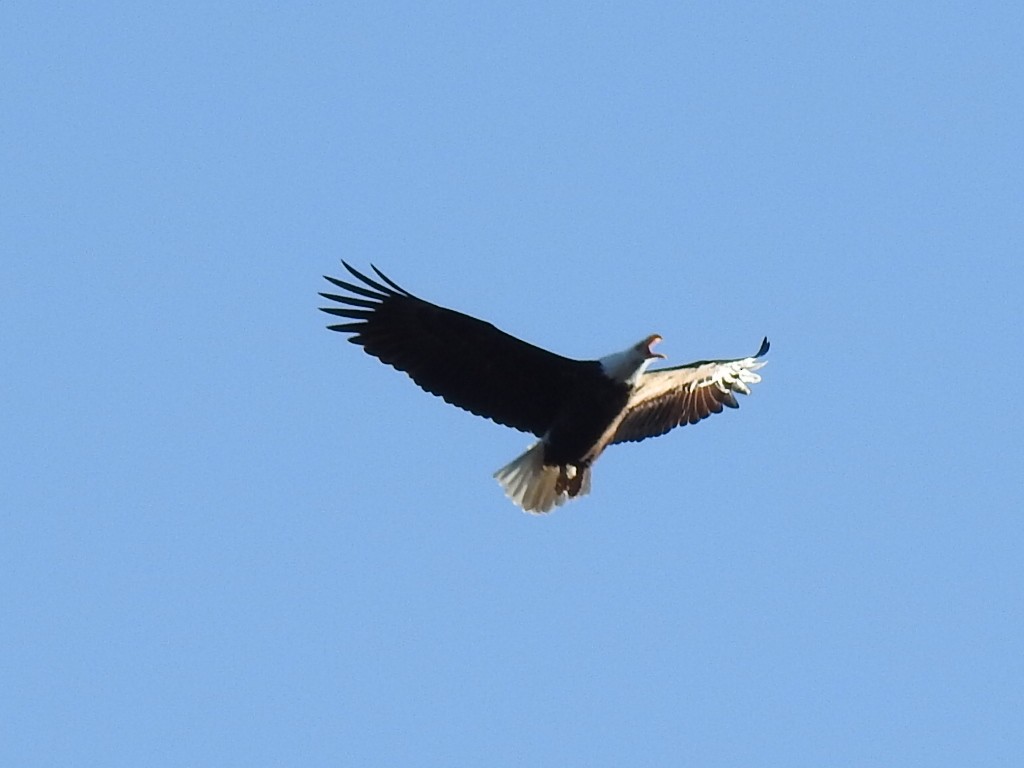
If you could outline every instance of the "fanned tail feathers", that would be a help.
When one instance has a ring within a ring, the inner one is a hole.
[[[539,441],[517,458],[494,473],[494,477],[498,480],[510,500],[527,512],[536,514],[549,512],[553,507],[560,506],[569,499],[588,494],[590,490],[590,467],[560,466],[545,465],[543,461],[544,453],[544,441]]]

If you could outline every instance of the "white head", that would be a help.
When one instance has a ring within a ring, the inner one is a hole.
[[[605,375],[614,380],[634,386],[647,367],[656,359],[664,359],[665,355],[652,351],[652,346],[662,340],[661,335],[653,334],[623,351],[608,355],[599,360]]]

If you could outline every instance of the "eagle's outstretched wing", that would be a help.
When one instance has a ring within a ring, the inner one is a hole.
[[[353,334],[349,340],[383,362],[409,375],[421,388],[458,407],[507,426],[540,436],[548,430],[557,412],[570,400],[581,382],[601,374],[598,362],[569,359],[522,341],[477,318],[432,304],[407,292],[374,267],[379,280],[372,279],[342,261],[346,269],[363,284],[349,283],[329,276],[324,278],[348,294],[320,293],[324,298],[342,305],[320,308],[327,313],[353,321],[327,326],[332,330]]]
[[[644,374],[629,400],[624,414],[610,443],[637,441],[664,434],[677,426],[695,423],[714,413],[720,413],[724,407],[738,408],[734,393],[750,394],[748,385],[760,382],[762,378],[755,372],[766,364],[759,360],[769,349],[769,342],[765,337],[758,352],[750,357],[731,360],[700,361],[686,365],[649,371]]]

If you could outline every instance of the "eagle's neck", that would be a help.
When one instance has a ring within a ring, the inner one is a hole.
[[[608,355],[599,359],[603,374],[613,380],[631,387],[635,387],[641,376],[652,361],[644,349],[640,349],[636,345],[625,350]]]

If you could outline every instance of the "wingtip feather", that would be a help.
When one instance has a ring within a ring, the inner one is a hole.
[[[371,263],[371,267],[378,276],[389,286],[400,293],[407,296],[411,296],[412,295],[388,277],[375,265]]]
[[[366,284],[380,291],[387,296],[392,296],[396,295],[395,291],[390,287],[383,285],[379,282],[357,270],[342,259],[343,266],[354,276]]]

